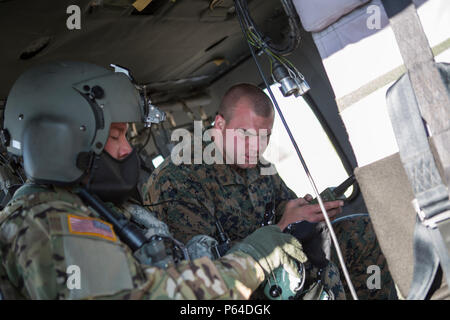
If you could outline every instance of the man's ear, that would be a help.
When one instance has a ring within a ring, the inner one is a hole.
[[[226,121],[222,115],[221,114],[217,114],[215,118],[214,127],[216,129],[218,129],[222,131],[225,127],[226,123]]]

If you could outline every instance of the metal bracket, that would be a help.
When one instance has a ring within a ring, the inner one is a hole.
[[[424,212],[420,207],[416,198],[412,202],[412,204],[419,217],[419,218],[423,225],[429,228],[434,229],[438,227],[438,224],[448,219],[450,219],[450,210],[447,210],[435,215],[434,216],[430,218],[426,218],[426,216]]]
[[[152,123],[156,124],[166,120],[166,116],[165,112],[159,109],[149,101],[148,102],[148,111],[147,116],[144,121],[145,123],[145,127],[150,127]]]

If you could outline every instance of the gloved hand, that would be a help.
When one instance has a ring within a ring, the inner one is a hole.
[[[295,237],[299,241],[300,241],[303,247],[303,250],[312,264],[320,269],[324,268],[328,265],[328,261],[324,250],[322,246],[322,242],[326,240],[322,237],[326,237],[327,233],[322,229],[327,227],[324,227],[323,222],[319,223],[311,223],[307,221],[299,221],[301,222],[294,223],[288,226],[283,232],[288,233]]]
[[[240,251],[249,255],[255,259],[265,272],[266,276],[271,275],[274,270],[279,267],[283,267],[287,272],[294,276],[298,276],[298,267],[295,262],[296,261],[303,263],[307,261],[307,257],[303,251],[300,242],[290,234],[283,233],[279,227],[275,225],[271,225],[260,228],[244,239],[239,243],[233,246],[227,253],[231,253],[236,251]]]

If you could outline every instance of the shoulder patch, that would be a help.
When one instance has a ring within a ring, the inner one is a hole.
[[[72,234],[83,235],[87,235],[99,237],[108,240],[115,242],[117,238],[114,232],[112,225],[106,222],[99,219],[86,217],[82,217],[74,215],[67,215],[69,231]]]

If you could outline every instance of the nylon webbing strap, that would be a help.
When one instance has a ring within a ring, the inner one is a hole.
[[[387,102],[389,114],[397,141],[401,160],[416,197],[414,205],[418,214],[414,237],[414,274],[408,299],[424,299],[430,288],[439,265],[439,261],[448,263],[448,255],[444,243],[440,238],[439,227],[446,224],[450,221],[438,221],[450,211],[450,203],[447,188],[443,183],[434,160],[433,155],[429,146],[426,132],[409,78],[409,74],[404,74],[389,90],[387,94]],[[450,274],[446,269],[446,275]]]
[[[414,206],[418,214],[414,238],[414,252],[415,260],[413,281],[410,290],[409,299],[425,299],[440,263],[445,273],[447,282],[450,285],[450,265],[449,261],[450,249],[450,205],[448,188],[441,178],[431,151],[422,117],[426,120],[433,134],[433,142],[442,164],[447,182],[450,181],[449,131],[450,117],[450,99],[441,77],[414,6],[409,0],[382,1],[390,20],[390,24],[393,30],[408,72],[390,88],[387,95],[388,109],[399,149],[401,159],[415,195]],[[448,71],[445,65],[441,65],[442,73]]]
[[[432,52],[425,34],[422,27],[414,5],[410,0],[382,0],[382,1],[390,20],[390,25],[394,33],[404,62],[409,74],[410,79],[419,108],[422,115],[431,129],[432,136],[432,140],[444,170],[444,175],[448,185],[450,181],[450,148],[448,147],[450,135],[450,102],[449,95],[436,66]]]

